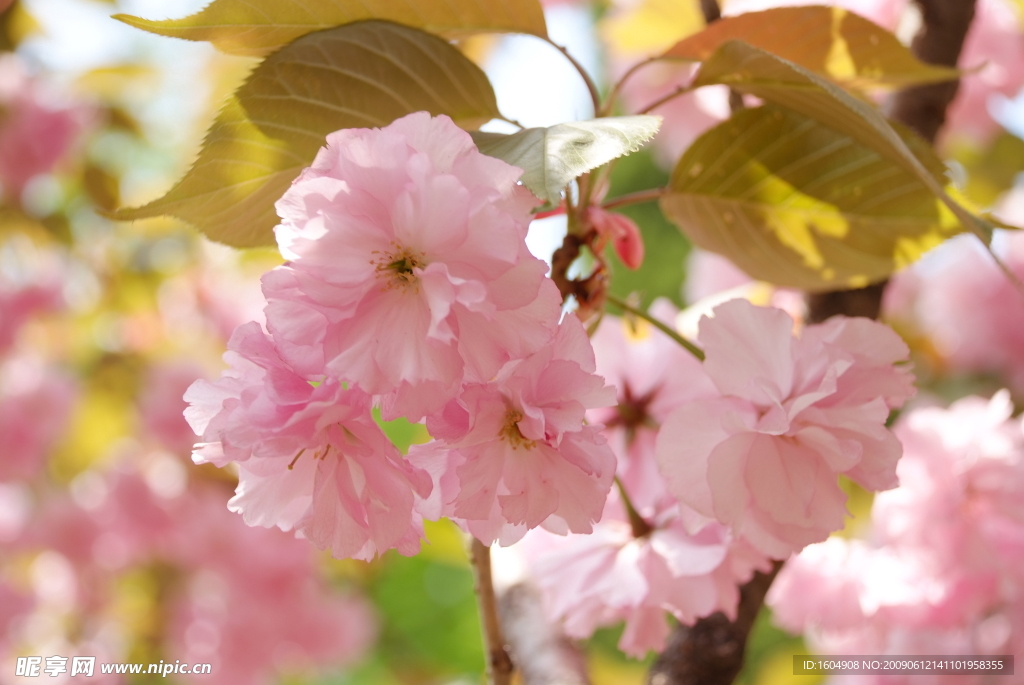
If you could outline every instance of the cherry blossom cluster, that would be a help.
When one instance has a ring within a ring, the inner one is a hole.
[[[649,650],[662,650],[669,630],[666,612],[687,623],[717,611],[735,614],[739,584],[748,580],[755,569],[767,569],[768,560],[741,541],[735,540],[725,526],[698,515],[667,492],[655,459],[654,446],[659,427],[677,405],[711,391],[709,385],[700,381],[698,360],[669,338],[643,322],[633,324],[608,316],[593,337],[598,371],[618,388],[617,406],[589,412],[592,422],[605,424],[604,432],[616,454],[618,487],[609,493],[601,519],[593,534],[562,539],[540,530],[528,535],[521,549],[532,579],[541,590],[544,610],[551,620],[560,621],[568,636],[586,638],[597,628],[625,620],[626,626],[618,646],[626,653],[640,658]],[[659,300],[651,311],[669,321],[676,313],[670,304]]]
[[[902,417],[895,430],[906,450],[897,470],[902,486],[876,496],[872,512],[872,526],[867,539],[833,539],[810,547],[784,567],[768,597],[777,621],[789,630],[806,631],[814,646],[822,652],[838,654],[1011,654],[1024,647],[1024,571],[1024,430],[1019,419],[1011,419],[1012,407],[1008,393],[1001,391],[990,400],[968,396],[949,407],[916,409]],[[956,682],[981,683],[977,676],[961,676]],[[910,682],[906,679],[892,678],[878,682]]]
[[[254,322],[237,328],[228,345],[228,370],[217,383],[198,382],[187,392],[189,422],[203,441],[194,448],[195,461],[238,466],[241,481],[230,506],[252,524],[293,529],[336,556],[366,559],[393,548],[406,555],[418,552],[423,517],[451,516],[485,542],[512,542],[539,524],[560,532],[590,532],[611,486],[616,460],[597,428],[584,425],[585,411],[613,403],[613,392],[595,372],[593,353],[581,323],[571,314],[562,319],[560,295],[545,274],[548,266],[528,252],[524,237],[537,199],[516,182],[522,171],[478,152],[470,137],[447,118],[417,112],[380,129],[347,129],[328,135],[327,144],[279,202],[278,246],[288,262],[264,275],[266,331]],[[424,420],[435,440],[403,458],[382,433],[370,412],[378,406],[384,419]]]
[[[718,611],[735,616],[739,585],[770,566],[770,557],[782,558],[844,526],[845,496],[836,483],[842,473],[875,490],[893,486],[900,443],[884,428],[889,412],[913,392],[910,373],[893,364],[907,356],[907,349],[890,329],[868,320],[840,318],[793,335],[793,321],[781,310],[756,307],[743,299],[723,304],[701,322],[699,338],[707,356],[703,364],[667,336],[642,323],[632,325],[607,317],[593,338],[598,371],[619,388],[616,408],[591,411],[591,419],[602,424],[617,457],[618,489],[611,491],[595,534],[562,541],[540,532],[529,535],[522,549],[533,580],[541,588],[545,611],[573,637],[586,638],[598,627],[626,620],[619,648],[635,656],[663,648],[668,631],[666,612],[686,623]],[[676,319],[672,306],[658,302],[652,311],[668,322]]]

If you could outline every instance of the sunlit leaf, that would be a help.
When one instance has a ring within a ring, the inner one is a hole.
[[[852,137],[796,112],[770,106],[741,111],[699,138],[683,156],[674,172],[661,208],[697,245],[728,257],[752,277],[780,285],[815,291],[864,286],[882,279],[962,229],[960,223],[919,177]],[[904,141],[926,164],[933,179],[941,178],[942,165],[925,143],[908,132],[901,132]]]
[[[516,32],[545,36],[546,30],[543,12],[538,0],[502,0],[498,2],[483,0],[349,0],[214,0],[206,8],[185,18],[156,21],[123,14],[113,15],[116,19],[140,29],[161,35],[199,41],[209,41],[225,52],[242,55],[263,56],[307,34],[359,21],[377,19],[391,21],[450,37],[458,37],[480,32]]]
[[[915,176],[940,199],[961,222],[987,244],[991,241],[992,225],[966,210],[947,195],[941,182],[935,178],[881,114],[867,103],[854,97],[831,82],[799,66],[739,40],[729,40],[720,46],[703,64],[693,86],[725,84],[742,93],[750,94],[800,113],[868,147]]]
[[[886,85],[898,87],[914,84],[953,80],[959,77],[958,70],[923,63],[892,34],[874,23],[842,8],[821,6],[776,8],[724,18],[710,25],[702,32],[685,38],[664,53],[665,57],[696,61],[705,61],[727,40],[738,39],[822,75],[851,87]]]
[[[524,170],[522,181],[537,197],[558,204],[561,192],[571,180],[614,159],[634,152],[655,135],[660,127],[661,117],[645,115],[638,116],[614,117],[560,124],[546,128],[529,128],[511,135],[478,132],[472,135],[481,152],[505,161]]]
[[[274,204],[301,170],[311,163],[327,134],[342,128],[383,126],[415,110],[447,115],[463,128],[474,128],[499,115],[492,90],[483,72],[448,43],[427,33],[387,22],[362,22],[305,36],[266,59],[224,107],[211,128],[194,165],[165,196],[141,208],[120,210],[115,217],[126,221],[168,214],[192,223],[212,239],[239,247],[273,244],[273,228],[277,223]]]

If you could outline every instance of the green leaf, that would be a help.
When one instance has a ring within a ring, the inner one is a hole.
[[[194,165],[165,196],[140,208],[118,210],[114,217],[125,221],[169,214],[194,224],[211,239],[239,247],[274,244],[273,228],[278,222],[273,205],[303,168],[310,165],[328,133],[344,128],[383,126],[415,110],[447,115],[464,128],[474,128],[499,115],[493,91],[483,72],[444,40],[418,30],[387,22],[361,22],[305,36],[267,58],[227,103],[210,130]]]
[[[772,106],[743,110],[699,138],[686,152],[675,169],[661,208],[695,244],[728,257],[750,276],[784,286],[813,291],[860,287],[883,279],[950,236],[963,231],[960,223],[919,177],[858,140],[799,113]],[[942,165],[926,143],[902,128],[899,137],[926,165],[933,179],[941,176]]]
[[[215,0],[202,11],[181,19],[155,21],[124,14],[113,15],[116,19],[137,28],[161,35],[197,41],[209,41],[222,51],[239,55],[264,56],[306,34],[359,21],[377,19],[391,21],[452,38],[483,32],[517,32],[546,37],[545,19],[538,0],[502,0],[498,3],[482,0],[333,0]]]
[[[961,222],[987,244],[991,241],[991,226],[966,210],[947,195],[941,182],[929,172],[903,139],[879,112],[867,103],[854,97],[834,84],[802,67],[739,40],[729,40],[720,46],[703,65],[692,87],[721,84],[798,112],[870,148],[914,175],[940,199]]]
[[[522,182],[540,198],[558,205],[561,192],[571,180],[614,159],[634,152],[657,133],[662,117],[646,115],[614,117],[560,124],[545,128],[529,128],[511,135],[477,132],[472,135],[482,153],[501,159],[524,170]]]
[[[727,40],[738,39],[849,87],[860,88],[875,85],[902,87],[907,85],[954,80],[959,77],[959,70],[922,63],[891,33],[870,21],[839,7],[804,6],[800,7],[782,7],[725,18],[711,24],[704,30],[681,41],[664,53],[662,57],[696,61],[705,61]]]

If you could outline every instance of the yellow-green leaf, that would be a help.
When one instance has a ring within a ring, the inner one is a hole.
[[[800,66],[739,40],[729,40],[722,44],[703,64],[694,82],[693,87],[717,84],[729,85],[734,90],[752,95],[800,113],[870,148],[914,175],[940,199],[961,222],[987,244],[991,241],[991,225],[964,209],[947,195],[942,184],[931,174],[883,116],[869,104],[854,97],[828,80]]]
[[[860,287],[883,279],[950,236],[963,231],[961,224],[918,176],[850,136],[796,112],[771,106],[738,111],[731,119],[706,133],[688,149],[677,166],[661,204],[663,210],[697,245],[728,257],[752,277],[780,285],[815,291]],[[903,129],[898,134],[936,180],[944,168],[927,144]]]
[[[564,123],[545,128],[529,128],[511,135],[479,132],[472,135],[481,152],[523,169],[522,181],[537,197],[558,205],[561,191],[575,178],[614,159],[634,152],[657,133],[662,117],[647,115],[619,117],[606,117],[593,120]]]
[[[359,21],[377,19],[395,22],[452,38],[483,32],[515,32],[546,36],[545,19],[538,0],[391,0],[311,0],[214,0],[206,8],[185,18],[157,21],[121,14],[113,17],[136,28],[161,35],[197,41],[209,41],[222,51],[239,55],[263,56],[307,34]]]
[[[422,31],[387,22],[361,22],[305,36],[267,58],[224,107],[211,128],[193,167],[165,196],[140,208],[119,210],[114,217],[125,221],[169,214],[192,223],[211,239],[240,247],[273,244],[273,228],[278,222],[273,205],[303,168],[310,165],[328,133],[344,128],[383,126],[413,111],[427,111],[434,115],[446,114],[464,128],[474,128],[499,115],[493,91],[483,72],[445,41]]]
[[[860,88],[875,85],[902,87],[907,85],[954,80],[959,76],[958,70],[923,63],[891,33],[870,21],[839,7],[802,6],[776,8],[724,18],[709,25],[705,30],[684,39],[665,52],[663,57],[695,61],[705,61],[727,40],[738,39],[849,87]]]

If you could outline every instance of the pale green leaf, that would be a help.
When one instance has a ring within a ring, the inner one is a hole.
[[[860,287],[881,280],[962,229],[961,224],[918,176],[854,138],[794,111],[767,106],[739,111],[732,118],[703,135],[687,151],[678,164],[661,203],[663,211],[699,246],[726,256],[753,277],[780,285],[815,291]],[[898,134],[912,152],[919,155],[935,180],[944,168],[926,143],[902,129]]]
[[[522,182],[538,197],[555,204],[559,203],[561,191],[575,178],[614,159],[634,152],[657,133],[662,117],[646,115],[614,117],[560,124],[545,128],[529,128],[511,135],[478,132],[473,135],[480,151],[523,169]]]
[[[192,223],[212,239],[241,247],[274,243],[273,228],[278,222],[273,205],[303,168],[310,165],[328,133],[344,128],[383,126],[413,111],[447,115],[464,128],[474,128],[499,115],[492,89],[483,72],[448,43],[433,35],[389,22],[359,22],[306,36],[265,59],[226,105],[208,133],[196,163],[165,196],[140,208],[119,210],[114,217],[125,221],[168,214]]]
[[[376,19],[391,21],[452,38],[483,32],[515,32],[546,36],[545,20],[540,3],[536,0],[377,0],[371,2],[361,0],[214,0],[206,8],[185,18],[156,21],[123,14],[113,15],[116,19],[140,29],[161,35],[197,41],[210,41],[223,52],[262,57],[306,34],[360,21]]]
[[[687,37],[665,52],[663,57],[695,61],[703,61],[711,57],[715,50],[728,40],[738,39],[849,87],[860,88],[876,85],[902,87],[907,85],[954,80],[959,76],[958,70],[923,63],[891,33],[870,21],[839,7],[813,6],[781,7],[724,18],[711,24],[701,32]]]
[[[991,227],[958,204],[947,195],[942,184],[922,164],[883,116],[869,104],[854,97],[836,85],[800,66],[739,40],[729,40],[721,45],[703,64],[694,82],[694,87],[724,83],[739,92],[750,94],[803,114],[868,147],[915,176],[938,197],[963,224],[987,244],[991,241]]]

